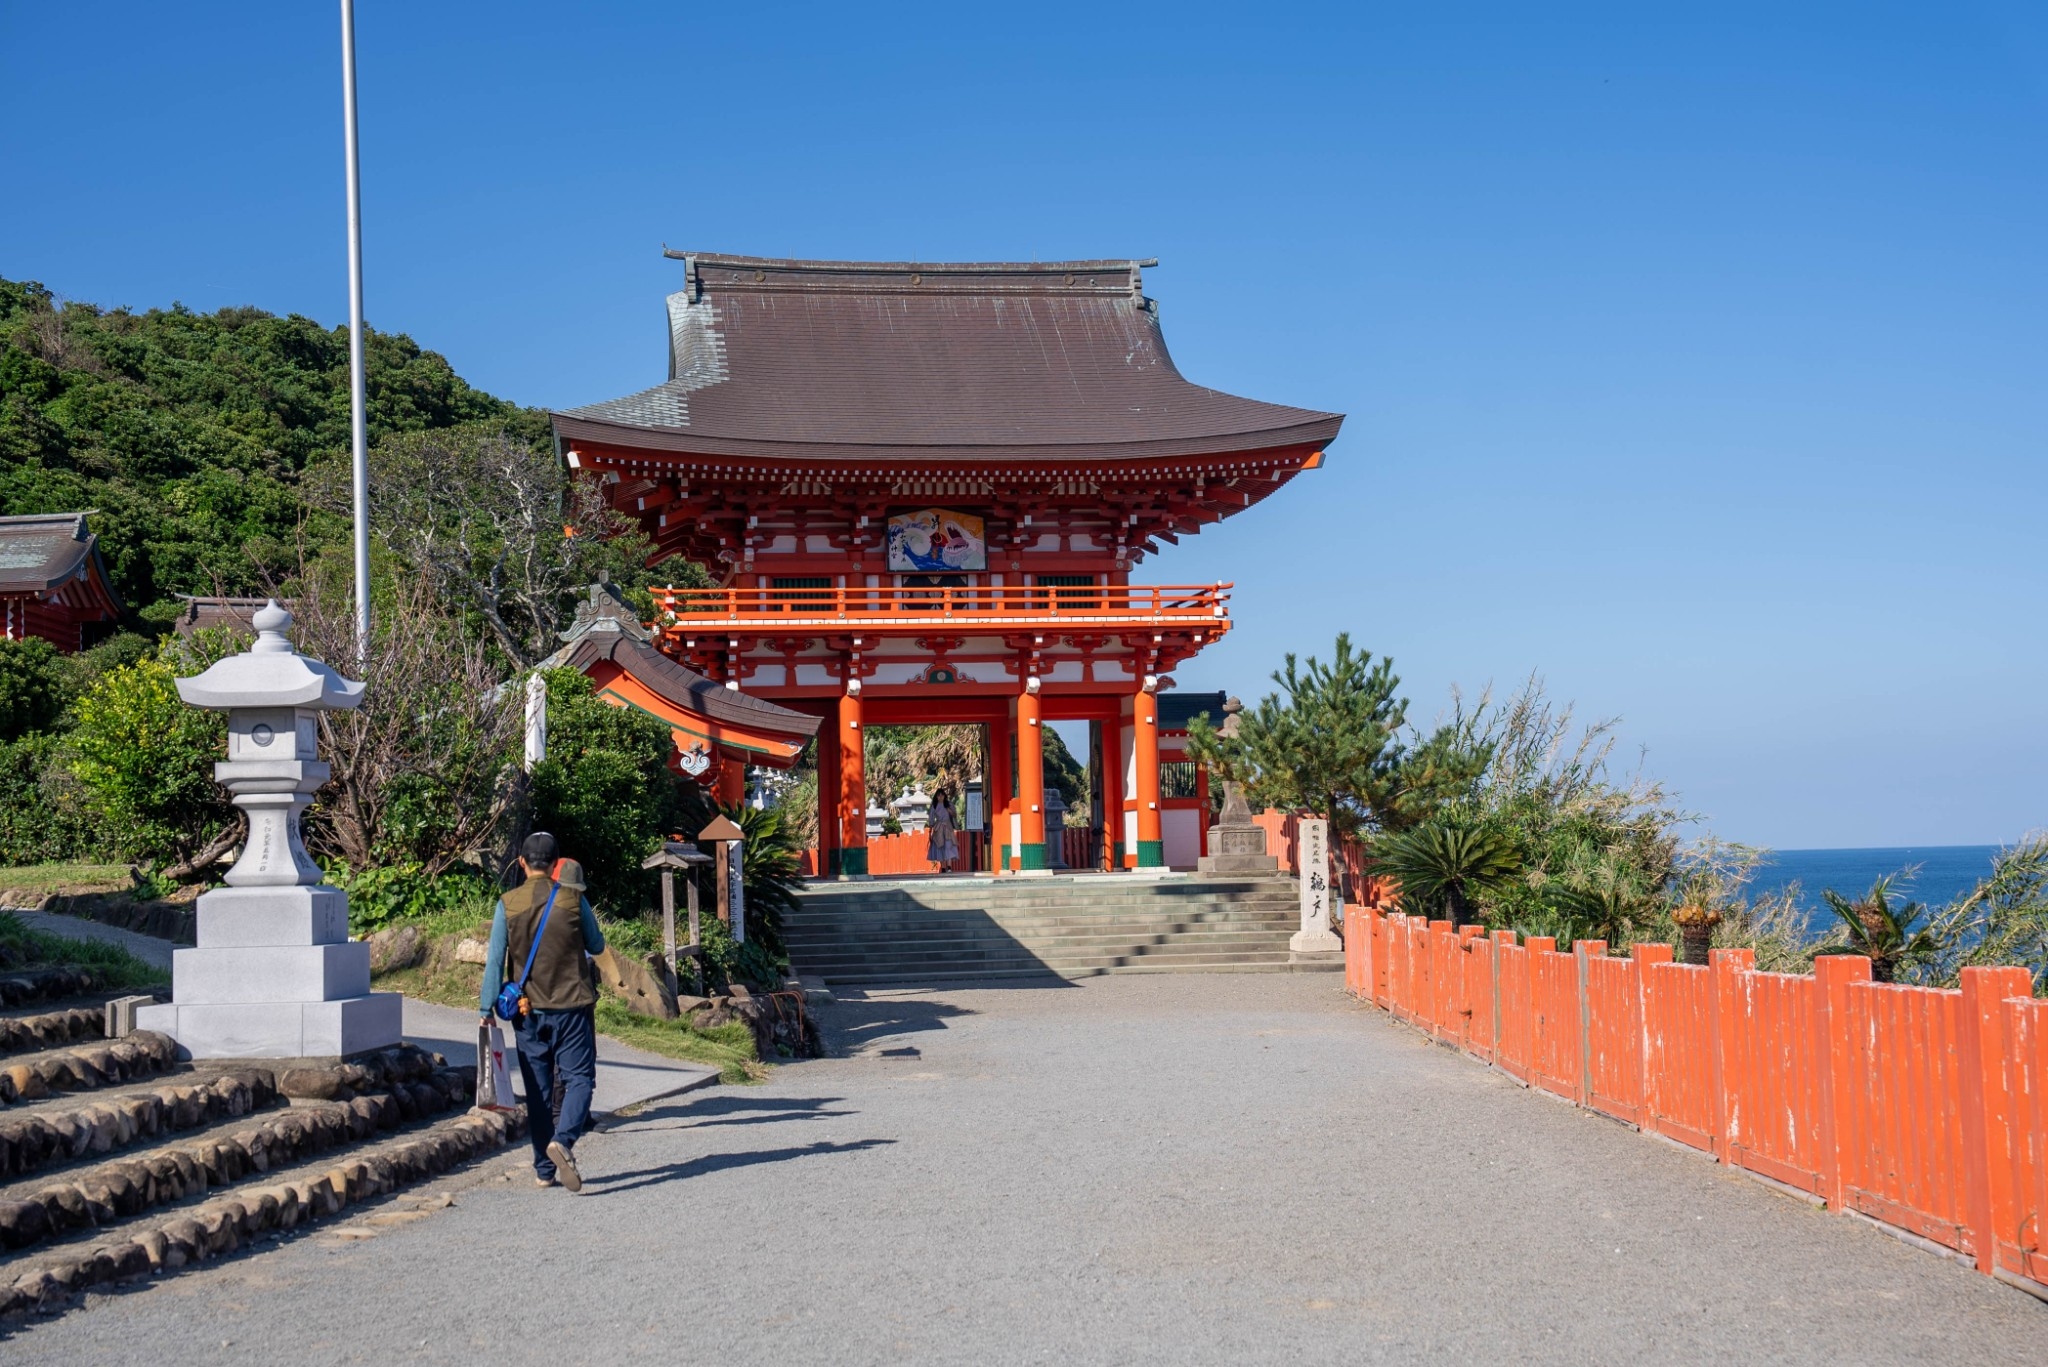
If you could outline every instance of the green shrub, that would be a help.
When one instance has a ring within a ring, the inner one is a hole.
[[[110,841],[84,803],[84,795],[67,771],[61,737],[46,733],[31,733],[0,744],[0,863],[12,866],[75,861],[121,852],[118,842]]]
[[[326,881],[348,893],[350,933],[361,936],[395,923],[426,920],[462,910],[488,919],[498,894],[496,885],[480,873],[448,871],[432,876],[419,864],[390,865],[353,872],[340,860],[331,860],[325,865]]]
[[[637,915],[656,901],[656,875],[641,869],[641,862],[667,835],[683,830],[686,806],[682,780],[667,765],[674,748],[671,730],[657,718],[601,700],[587,676],[575,670],[553,670],[545,675],[548,698],[548,758],[533,768],[533,823],[557,836],[564,856],[580,861],[586,871],[591,902],[618,916]]]
[[[52,645],[38,637],[19,640],[0,640],[0,740],[12,741],[27,733],[45,731],[55,724],[69,699],[65,661]]]
[[[185,706],[174,688],[180,670],[160,656],[109,670],[73,704],[75,724],[69,735],[70,769],[86,790],[108,839],[132,857],[175,862],[190,859],[239,817],[214,777],[213,765],[225,757],[225,714]]]

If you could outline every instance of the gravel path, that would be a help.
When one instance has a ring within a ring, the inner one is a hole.
[[[2,1354],[11,1362],[582,1362],[1349,1362],[1462,1360],[1556,1362],[2041,1362],[2048,1305],[1602,1119],[1545,1099],[1348,1001],[1330,976],[1112,978],[1074,986],[883,995],[832,1007],[827,1021],[844,1057],[782,1068],[765,1087],[719,1089],[655,1106],[584,1143],[585,1195],[533,1190],[497,1159],[444,1210],[413,1219],[386,1215],[111,1297],[15,1333]]]

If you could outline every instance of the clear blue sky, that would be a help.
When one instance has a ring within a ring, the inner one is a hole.
[[[369,317],[443,352],[473,383],[531,405],[613,397],[663,376],[662,297],[678,280],[660,245],[772,255],[933,260],[1156,254],[1148,279],[1182,370],[1218,388],[1351,415],[1324,471],[1143,567],[1155,583],[1234,578],[1239,627],[1178,680],[1256,695],[1283,650],[1324,651],[1337,629],[1396,659],[1424,718],[1448,692],[1542,672],[1554,694],[1623,721],[1625,741],[1724,836],[1783,847],[2003,841],[2048,823],[2048,582],[2041,525],[2048,498],[2048,18],[2023,3],[1587,5],[735,7],[361,2],[360,19]],[[0,3],[0,273],[105,305],[254,306],[345,318],[337,21],[331,4],[39,5]]]

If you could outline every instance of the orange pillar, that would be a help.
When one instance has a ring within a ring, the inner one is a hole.
[[[837,733],[838,763],[837,808],[839,832],[837,874],[843,878],[865,878],[868,873],[866,837],[867,831],[867,805],[864,774],[864,734],[862,728],[862,705],[859,693],[849,690],[839,697]]]
[[[817,856],[814,868],[818,878],[834,877],[838,866],[839,825],[837,815],[840,751],[832,720],[829,716],[816,737],[816,802]]]
[[[1134,706],[1134,793],[1137,821],[1136,866],[1142,868],[1165,867],[1161,810],[1157,699],[1150,691],[1140,691],[1136,696]]]
[[[1041,702],[1036,692],[1025,691],[1017,699],[1017,777],[1018,847],[1014,852],[1016,868],[1021,871],[1046,869]]]
[[[716,802],[721,809],[739,808],[745,800],[746,780],[746,767],[743,761],[730,754],[720,756],[719,766],[714,793]]]

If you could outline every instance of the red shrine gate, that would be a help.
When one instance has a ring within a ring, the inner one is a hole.
[[[966,722],[990,727],[988,795],[1000,866],[1021,872],[1046,866],[1041,727],[1059,719],[1100,722],[1104,841],[1117,868],[1163,866],[1159,693],[1172,669],[1229,630],[1228,585],[1134,586],[1129,573],[1145,556],[1259,500],[1320,460],[1342,417],[1247,400],[1187,383],[1171,363],[1137,261],[945,265],[804,262],[669,252],[684,263],[684,289],[669,297],[670,380],[632,396],[552,415],[572,467],[604,482],[611,505],[638,518],[659,549],[710,565],[722,588],[657,590],[661,648],[710,678],[828,722],[819,735],[821,867],[854,877],[867,873],[863,727]]]

